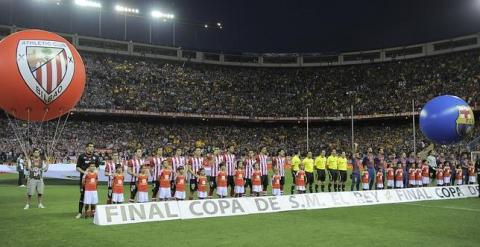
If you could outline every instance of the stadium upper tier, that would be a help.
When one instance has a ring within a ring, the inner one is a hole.
[[[160,46],[147,44],[82,36],[76,34],[58,33],[73,44],[81,51],[90,51],[155,58],[165,60],[239,66],[262,67],[312,67],[327,66],[360,64],[378,62],[385,62],[443,54],[458,51],[466,50],[480,47],[479,39],[480,33],[444,40],[426,43],[364,51],[347,52],[338,54],[306,53],[270,53],[258,54],[254,53],[230,54],[186,50],[179,47]],[[0,39],[14,32],[25,29],[14,26],[10,26],[0,25]]]
[[[208,60],[207,53],[184,51],[178,48],[162,47],[62,34],[79,48],[87,68],[87,85],[84,96],[78,106],[82,108],[136,110],[136,111],[228,115],[252,117],[292,117],[305,116],[307,107],[311,117],[340,116],[349,116],[353,105],[355,115],[406,113],[412,111],[412,100],[415,100],[416,110],[434,96],[445,94],[452,94],[463,98],[475,106],[478,99],[478,90],[480,75],[478,34],[452,40],[374,51],[338,55],[335,62],[305,64],[307,55],[294,56],[296,63],[266,63],[268,55],[255,56],[255,64],[227,62],[227,55],[220,55],[217,61]],[[4,27],[0,32],[4,36],[15,30],[11,27]],[[348,60],[352,57],[370,57],[372,59]],[[322,65],[345,65],[341,66],[326,66]],[[195,55],[186,58],[189,53]]]

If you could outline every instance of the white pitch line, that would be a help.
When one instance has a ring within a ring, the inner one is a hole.
[[[427,205],[416,203],[405,203],[405,205],[410,205],[426,207],[433,208],[449,209],[456,210],[462,210],[467,211],[480,212],[480,209],[465,208],[461,207],[457,207],[441,206],[435,206]]]

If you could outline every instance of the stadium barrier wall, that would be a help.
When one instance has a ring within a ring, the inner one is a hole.
[[[76,171],[76,164],[63,164],[49,164],[48,171],[44,173],[44,178],[66,179],[67,180],[79,180],[80,176],[78,171]],[[15,166],[4,165],[0,165],[0,173],[18,173]],[[108,179],[105,175],[105,167],[106,166],[102,165],[99,167],[98,180],[104,182],[108,181]],[[125,181],[130,181],[131,177],[128,173],[124,173]]]
[[[212,217],[235,216],[254,214],[301,210],[307,210],[344,207],[399,203],[432,200],[442,200],[475,197],[479,196],[479,188],[477,183],[476,185],[469,185],[442,187],[432,187],[386,190],[355,191],[347,192],[319,193],[300,194],[279,196],[233,198],[198,200],[119,204],[111,205],[97,205],[93,224],[100,225],[112,225],[184,219],[194,219]]]

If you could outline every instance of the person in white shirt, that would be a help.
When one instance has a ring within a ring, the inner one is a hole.
[[[432,174],[432,178],[434,178],[434,175],[437,167],[437,163],[436,154],[434,150],[433,150],[431,151],[430,151],[428,156],[427,157],[427,164],[429,167],[429,174]]]
[[[20,154],[17,159],[17,163],[18,181],[18,186],[21,187],[25,187],[24,180],[25,182],[25,166],[24,162],[25,162],[23,154]]]

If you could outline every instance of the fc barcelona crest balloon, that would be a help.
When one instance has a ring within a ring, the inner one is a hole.
[[[47,121],[58,117],[68,112],[75,106],[80,99],[84,90],[86,77],[84,64],[78,52],[67,40],[56,34],[41,30],[25,30],[10,35],[0,42],[0,107],[13,117],[29,121]]]
[[[419,124],[420,122],[420,128],[423,134],[429,139],[439,144],[452,144],[460,141],[472,132],[474,124],[474,115],[472,110],[466,102],[457,96],[443,95],[444,96],[439,96],[429,101],[421,110]]]

